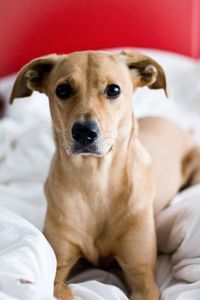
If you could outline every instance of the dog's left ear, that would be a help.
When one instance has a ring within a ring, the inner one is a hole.
[[[162,67],[155,61],[149,57],[142,54],[141,53],[129,50],[125,50],[120,53],[123,57],[133,77],[134,85],[136,88],[139,87],[147,86],[151,89],[164,89],[166,95],[167,97],[167,87],[165,73]]]

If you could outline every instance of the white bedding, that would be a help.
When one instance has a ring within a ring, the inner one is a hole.
[[[0,210],[0,241],[1,239],[0,248],[0,299],[4,300],[11,299],[30,300],[34,299],[43,300],[52,300],[53,288],[52,282],[54,278],[56,266],[56,260],[52,249],[44,237],[38,229],[26,220],[6,209],[1,207]]]
[[[7,111],[7,117],[0,122],[0,208],[0,266],[0,296],[0,300],[19,299],[52,299],[53,279],[55,268],[55,257],[50,247],[40,232],[42,228],[46,206],[43,190],[43,183],[46,177],[50,161],[54,148],[48,105],[48,101],[44,95],[35,93],[28,99],[24,98],[16,101],[14,105]],[[162,293],[162,300],[173,300],[200,299],[200,233],[198,229],[200,225],[200,184],[181,193],[172,201],[170,206],[159,215],[156,221],[157,225],[158,241],[159,248],[164,253],[159,257],[158,270],[158,280]],[[153,51],[147,51],[150,55],[158,60],[164,67],[167,73],[170,98],[166,99],[163,92],[144,89],[138,90],[134,97],[134,105],[137,116],[147,115],[155,115],[164,116],[176,121],[192,132],[200,142],[200,64],[180,56]],[[72,285],[76,299],[93,300],[128,299],[118,288],[102,284],[95,281],[91,281],[77,285]],[[13,82],[13,77],[0,81],[0,91],[4,96],[8,96]],[[21,284],[18,279],[22,279],[34,282],[34,284]],[[8,211],[12,211],[26,219],[31,223]]]

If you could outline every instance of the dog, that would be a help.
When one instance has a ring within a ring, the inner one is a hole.
[[[121,268],[130,290],[130,300],[158,300],[160,294],[155,279],[156,258],[157,252],[154,216],[167,205],[169,200],[183,187],[200,181],[200,151],[190,135],[171,122],[160,118],[147,117],[137,121],[132,110],[132,93],[139,87],[146,86],[151,89],[162,89],[166,92],[166,78],[163,68],[151,58],[135,51],[127,50],[117,54],[104,51],[90,51],[76,52],[66,55],[50,55],[33,60],[20,71],[15,82],[11,96],[11,104],[15,98],[30,96],[34,90],[48,95],[52,119],[56,149],[45,185],[45,192],[48,204],[44,229],[44,234],[54,249],[57,259],[57,270],[55,280],[55,296],[61,300],[73,300],[73,295],[65,281],[72,268],[80,258],[84,257],[95,266],[99,266],[104,258],[115,259]]]

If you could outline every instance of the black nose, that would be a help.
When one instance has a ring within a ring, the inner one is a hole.
[[[87,121],[88,122],[80,123],[75,123],[72,128],[72,135],[74,140],[82,145],[86,146],[90,144],[96,140],[98,136],[99,132],[99,129],[96,123],[95,122]]]

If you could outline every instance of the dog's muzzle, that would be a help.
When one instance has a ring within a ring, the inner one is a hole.
[[[78,122],[73,125],[72,130],[73,143],[74,145],[73,150],[74,154],[83,153],[89,153],[98,154],[97,151],[96,147],[95,142],[98,138],[100,132],[96,122],[90,121],[86,121],[81,123]]]

